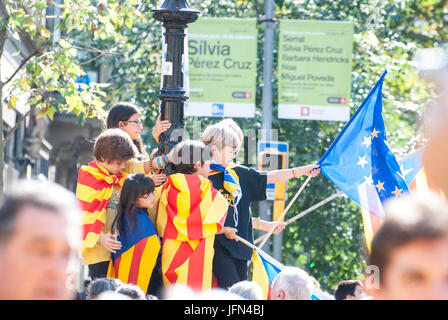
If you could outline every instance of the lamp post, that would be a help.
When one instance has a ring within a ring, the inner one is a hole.
[[[162,46],[163,50],[162,71],[162,85],[158,97],[160,101],[161,120],[170,120],[171,128],[160,136],[158,148],[159,153],[167,154],[173,147],[183,139],[184,127],[184,107],[185,101],[189,98],[184,85],[184,67],[187,56],[185,53],[185,41],[187,24],[196,21],[199,15],[199,11],[191,8],[186,0],[165,0],[159,9],[150,10],[153,14],[154,19],[161,22],[164,29]],[[166,170],[168,174],[173,173],[173,166],[168,166]]]

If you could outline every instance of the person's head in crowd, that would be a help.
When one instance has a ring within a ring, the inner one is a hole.
[[[88,294],[87,298],[88,300],[97,299],[100,294],[104,292],[109,291],[114,292],[122,283],[119,279],[111,278],[99,278],[91,282],[88,288]]]
[[[118,102],[109,110],[108,115],[106,120],[106,124],[108,129],[114,128],[118,128],[126,132],[131,138],[137,148],[138,152],[136,156],[139,160],[148,159],[148,155],[143,146],[141,135],[141,131],[143,130],[143,126],[140,112],[137,106],[131,103],[127,102]]]
[[[295,267],[286,267],[278,274],[273,283],[271,294],[271,300],[310,300],[313,292],[313,287],[314,287],[312,278],[303,270],[299,268]]]
[[[132,232],[137,222],[137,209],[139,208],[145,210],[154,207],[154,200],[155,184],[151,178],[142,173],[138,173],[136,174],[128,175],[123,184],[120,195],[119,203],[117,209],[117,214],[112,224],[112,230],[118,230],[119,234],[124,234],[125,229],[123,224],[125,218],[130,227]],[[131,220],[133,224],[130,224]]]
[[[239,151],[242,144],[243,135],[241,130],[237,124],[231,119],[225,119],[218,123],[207,127],[204,131],[201,139],[204,144],[210,148],[214,160],[219,164],[225,166],[231,163],[231,161],[235,159]]]
[[[141,288],[136,285],[132,284],[121,284],[115,291],[115,292],[129,297],[133,300],[146,300],[146,298],[145,294]]]
[[[362,299],[365,295],[362,282],[358,280],[345,280],[338,283],[334,291],[334,296],[336,300],[358,300]]]
[[[23,180],[15,183],[3,197],[0,208],[0,300],[61,300],[74,298],[74,292],[70,287],[68,270],[73,269],[72,265],[81,239],[80,218],[81,214],[74,194],[61,186],[48,181]]]
[[[115,175],[126,169],[126,161],[135,157],[137,153],[136,148],[128,134],[119,129],[108,129],[103,132],[96,138],[93,153],[95,158],[99,165],[106,169],[110,174]]]
[[[233,293],[240,296],[244,299],[249,300],[261,300],[263,299],[263,295],[262,288],[256,283],[252,281],[246,281],[241,281],[235,284],[229,288],[229,292]]]
[[[437,300],[448,299],[448,204],[433,193],[429,193],[422,196],[406,196],[393,200],[386,204],[384,221],[372,240],[370,255],[368,261],[369,270],[373,272],[366,272],[365,286],[367,293],[375,299],[385,300],[432,299]]]
[[[243,142],[244,136],[242,131],[238,124],[231,118],[227,118],[218,122],[217,124],[222,126],[229,127],[233,130],[234,130],[237,135],[240,142],[240,146]]]
[[[208,177],[210,170],[210,166],[212,159],[211,150],[200,141],[185,140],[175,146],[173,150],[173,161],[177,173],[188,174],[195,174],[203,176]]]

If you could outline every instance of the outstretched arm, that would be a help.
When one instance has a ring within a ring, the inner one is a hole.
[[[298,167],[290,169],[279,170],[269,171],[267,174],[267,183],[276,183],[285,181],[290,179],[294,177],[299,177],[303,175],[315,177],[320,173],[320,167],[317,165],[308,165],[306,166]]]
[[[268,232],[275,226],[275,228],[273,232],[274,234],[278,234],[282,231],[283,231],[286,225],[286,223],[285,222],[273,221],[268,221],[262,220],[258,218],[252,218],[252,222],[254,230],[255,229],[262,230]]]

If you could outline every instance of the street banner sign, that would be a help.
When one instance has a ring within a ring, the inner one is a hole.
[[[353,40],[354,24],[350,22],[316,21],[288,20],[281,20],[279,34],[278,77],[278,118],[287,119],[299,119],[333,121],[347,121],[350,117],[351,78],[352,66]]]
[[[256,19],[225,19],[208,18],[199,20],[188,27],[188,68],[187,72],[189,92],[189,99],[186,104],[185,116],[230,117],[254,117],[255,112],[257,41]]]

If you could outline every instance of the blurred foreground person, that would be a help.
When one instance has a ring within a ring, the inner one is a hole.
[[[62,187],[50,182],[42,182],[29,180],[19,182],[8,192],[4,196],[0,209],[0,300],[16,300],[73,299],[75,292],[69,289],[67,271],[73,258],[80,241],[80,213],[75,199],[75,195]]]
[[[448,204],[432,193],[428,193],[422,198],[407,196],[392,200],[385,207],[386,217],[383,224],[373,238],[368,265],[378,269],[366,278],[365,286],[369,295],[378,300],[409,300],[426,299],[437,300],[448,299]]]
[[[446,164],[446,158],[448,154],[448,51],[448,47],[439,47],[422,49],[417,52],[415,59],[419,67],[421,78],[431,83],[435,90],[435,95],[433,100],[426,108],[423,120],[423,126],[425,137],[429,138],[424,149],[422,161],[428,181],[446,194],[448,194],[448,170]]]

